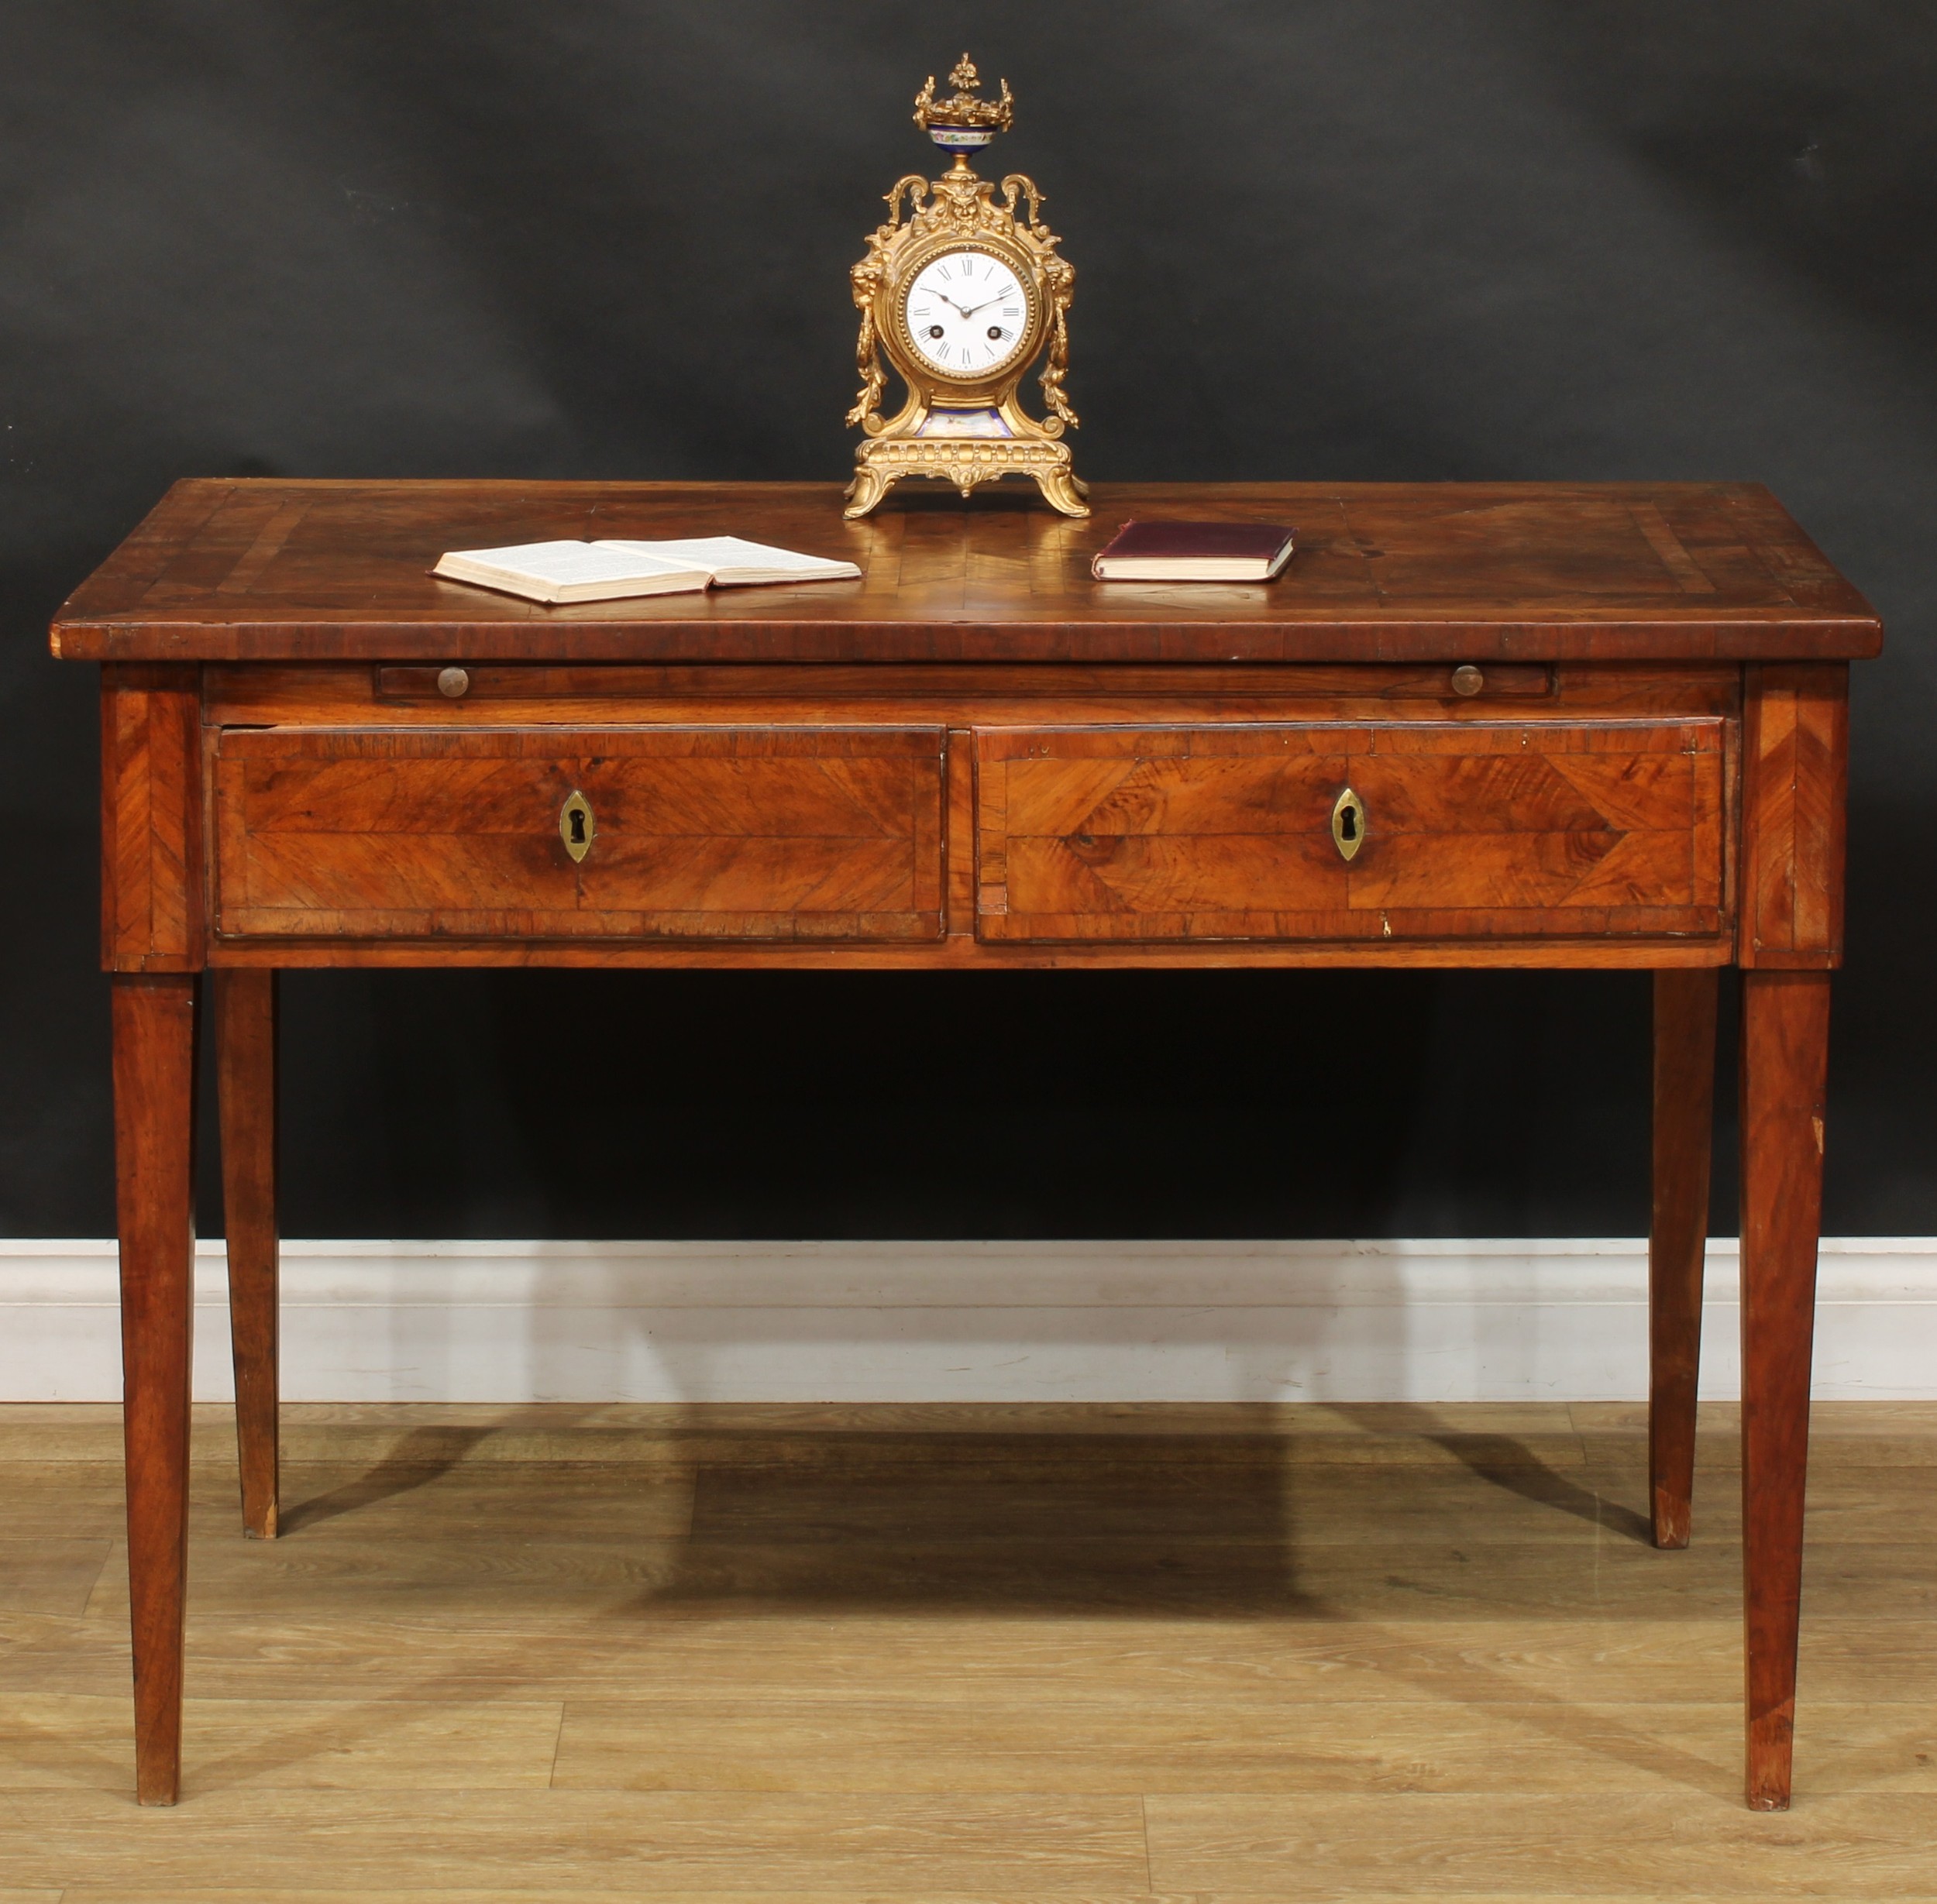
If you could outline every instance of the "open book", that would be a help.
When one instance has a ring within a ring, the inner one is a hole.
[[[549,603],[595,601],[705,589],[710,586],[744,586],[858,578],[862,571],[852,562],[809,555],[729,536],[655,541],[559,541],[445,553],[432,571],[434,575]]]

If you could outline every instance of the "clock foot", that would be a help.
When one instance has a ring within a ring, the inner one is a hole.
[[[858,468],[846,492],[850,501],[843,511],[844,519],[854,519],[866,515],[877,506],[899,478],[899,473],[889,474],[866,464]]]
[[[1066,466],[1061,468],[1033,469],[1029,473],[1034,476],[1045,500],[1058,511],[1073,517],[1085,517],[1091,513],[1082,497],[1087,494],[1087,487]]]

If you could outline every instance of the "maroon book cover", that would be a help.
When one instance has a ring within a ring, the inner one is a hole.
[[[1215,570],[1217,579],[1261,579],[1276,573],[1289,555],[1295,534],[1290,527],[1247,523],[1134,521],[1124,524],[1113,541],[1093,558],[1092,573],[1103,579],[1127,574],[1148,576]]]

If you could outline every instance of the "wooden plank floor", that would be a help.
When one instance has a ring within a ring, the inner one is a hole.
[[[171,1812],[132,1805],[118,1427],[109,1409],[0,1407],[0,1904],[383,1904],[652,1899],[656,1904],[1151,1899],[1937,1899],[1937,1408],[1878,1403],[1821,1407],[1815,1435],[1795,1809],[1753,1816],[1739,1800],[1739,1500],[1729,1412],[1705,1415],[1694,1547],[1660,1555],[1645,1544],[1642,1414],[1630,1407],[291,1408],[284,1540],[244,1541],[223,1413],[198,1421],[184,1802]]]

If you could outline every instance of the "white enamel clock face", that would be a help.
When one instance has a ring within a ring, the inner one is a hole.
[[[915,276],[905,295],[903,309],[908,336],[923,363],[939,373],[964,381],[980,380],[999,370],[1020,350],[1029,331],[1030,303],[1027,290],[1013,270],[999,258],[979,250],[962,249],[935,256]]]

